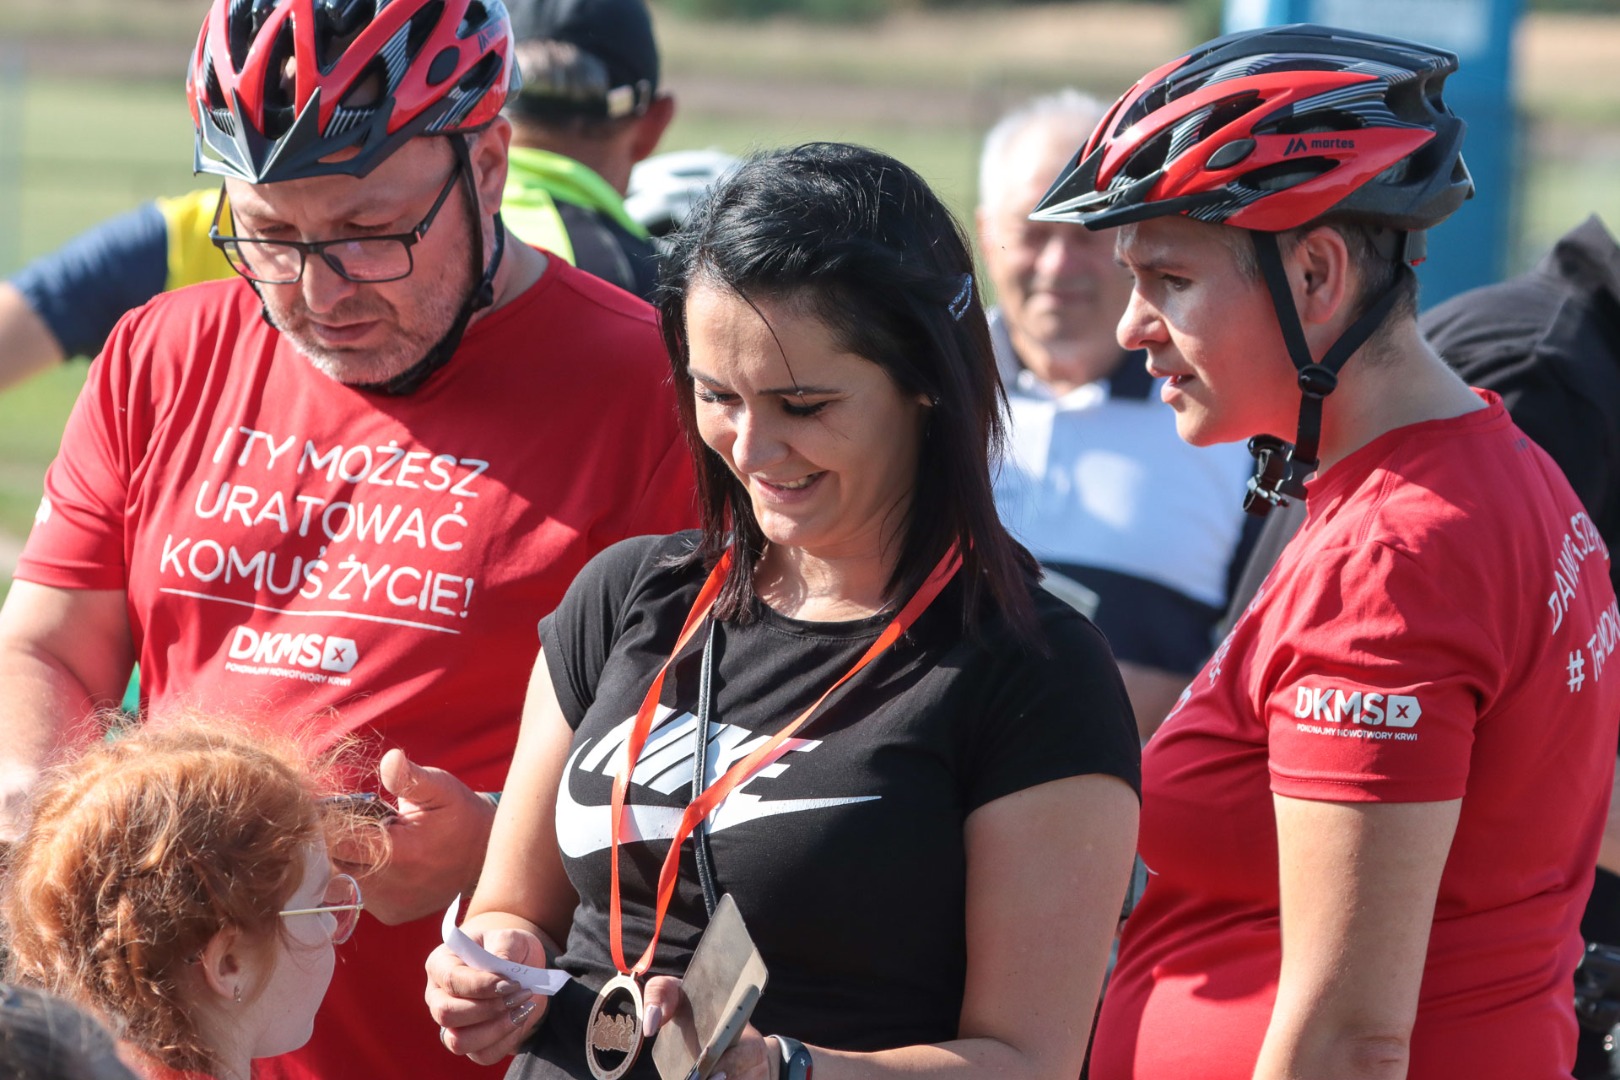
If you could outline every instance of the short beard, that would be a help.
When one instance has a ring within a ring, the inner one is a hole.
[[[264,310],[271,324],[321,373],[345,385],[364,387],[386,383],[419,364],[444,338],[471,297],[474,280],[470,242],[462,247],[463,255],[437,276],[438,289],[412,299],[403,319],[400,310],[376,297],[356,297],[342,304],[332,313],[344,322],[376,318],[393,325],[394,334],[381,346],[369,349],[333,349],[322,346],[308,330],[308,314],[300,302],[292,307],[273,302],[267,290],[259,290]]]
[[[348,385],[368,385],[386,382],[417,365],[450,329],[466,300],[471,287],[470,268],[463,266],[454,283],[432,293],[415,305],[407,320],[400,320],[399,313],[391,308],[378,309],[368,304],[337,312],[344,318],[380,318],[394,325],[390,339],[379,347],[367,349],[332,349],[321,345],[307,329],[308,315],[301,309],[289,310],[267,299],[264,306],[272,324],[316,369],[332,379]]]

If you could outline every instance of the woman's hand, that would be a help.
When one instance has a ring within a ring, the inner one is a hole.
[[[709,1075],[712,1080],[777,1080],[780,1069],[780,1054],[755,1027],[750,1024],[745,1027],[731,1047],[722,1055]],[[675,1015],[684,1001],[680,979],[669,976],[654,976],[648,980],[644,992],[646,1036],[650,1041],[666,1021]]]
[[[426,963],[427,984],[424,996],[432,1017],[441,1027],[440,1039],[448,1050],[483,1065],[492,1064],[515,1052],[542,1021],[549,999],[542,995],[536,995],[504,977],[473,969],[442,944],[431,953]],[[466,934],[494,955],[533,967],[548,966],[544,946],[536,935],[523,929],[486,929],[466,928]]]

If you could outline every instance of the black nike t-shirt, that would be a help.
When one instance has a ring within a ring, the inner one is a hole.
[[[865,1051],[955,1038],[962,1001],[966,962],[964,822],[975,809],[1002,796],[1052,780],[1100,772],[1139,785],[1139,744],[1122,683],[1103,637],[1082,615],[1031,585],[1048,655],[1020,646],[1005,628],[993,626],[971,641],[960,630],[960,582],[953,582],[898,643],[832,694],[781,757],[731,793],[708,820],[717,893],[732,893],[769,970],[769,982],[752,1020],[759,1029],[830,1047]],[[705,575],[667,565],[696,542],[688,533],[628,540],[601,553],[577,578],[559,608],[540,625],[543,653],[565,716],[576,732],[559,792],[556,825],[566,870],[581,899],[560,965],[575,976],[512,1067],[510,1077],[589,1076],[583,1057],[585,1019],[597,988],[616,973],[609,949],[609,807],[612,785],[637,708],[678,635]],[[760,604],[757,621],[716,627],[705,785],[795,717],[854,665],[892,616],[833,623],[794,621]],[[702,633],[670,669],[654,725],[630,779],[627,841],[621,847],[625,953],[632,965],[650,940],[654,886],[681,811],[691,799]],[[683,973],[708,920],[690,839],[683,847],[679,882],[654,956],[653,973]],[[630,1077],[656,1076],[646,1051]]]

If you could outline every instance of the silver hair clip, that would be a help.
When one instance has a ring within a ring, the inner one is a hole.
[[[969,273],[962,276],[960,289],[948,305],[948,310],[954,320],[960,321],[967,310],[972,297],[973,285],[973,276]]]

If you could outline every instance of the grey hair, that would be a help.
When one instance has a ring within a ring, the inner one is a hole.
[[[1035,97],[1004,114],[986,135],[980,159],[979,207],[990,207],[1005,186],[1008,160],[1015,145],[1026,132],[1037,127],[1068,129],[1076,135],[1076,153],[1080,148],[1079,141],[1085,139],[1102,119],[1108,106],[1097,98],[1072,88],[1064,88],[1054,93]]]

